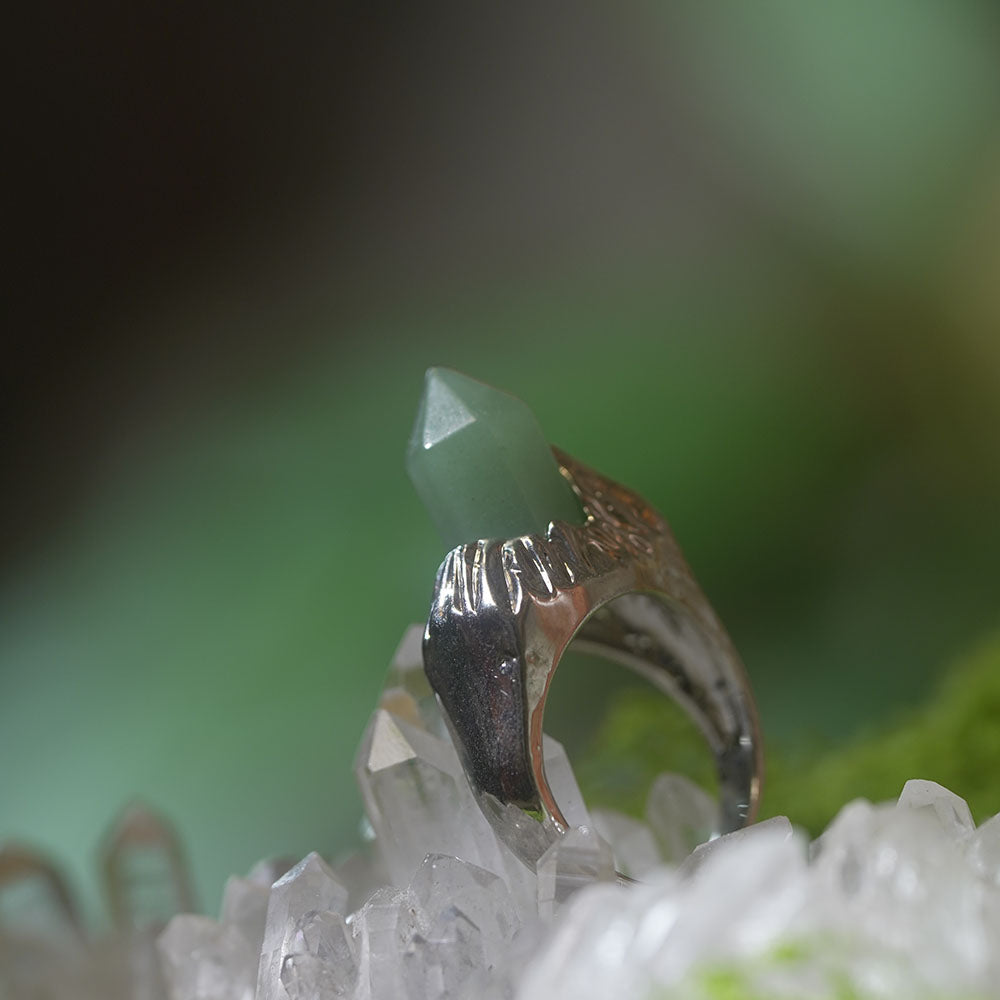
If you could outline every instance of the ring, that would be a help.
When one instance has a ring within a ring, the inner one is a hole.
[[[679,703],[699,726],[714,755],[720,791],[719,834],[729,832],[754,821],[762,781],[762,750],[756,709],[744,667],[726,632],[694,578],[666,521],[638,495],[552,448],[559,469],[579,499],[586,518],[581,525],[552,520],[545,534],[473,542],[453,548],[440,566],[424,638],[424,669],[441,705],[473,792],[501,840],[530,864],[515,825],[502,819],[513,805],[560,835],[570,827],[545,776],[542,743],[543,714],[552,679],[568,644],[629,667]]]

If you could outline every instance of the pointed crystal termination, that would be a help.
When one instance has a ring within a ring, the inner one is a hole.
[[[252,997],[256,981],[254,955],[249,944],[236,927],[200,915],[182,914],[173,918],[156,943],[170,1000],[247,1000]]]
[[[458,907],[447,907],[430,924],[425,934],[418,933],[414,935],[403,957],[402,974],[407,1000],[449,1000],[453,997],[470,997],[482,994],[486,978],[486,963],[481,930]]]
[[[341,946],[335,935],[331,944],[329,922],[312,927],[312,922],[317,914],[331,913],[342,917],[346,916],[348,897],[347,890],[338,882],[329,866],[315,853],[311,853],[273,885],[267,909],[266,925],[257,981],[257,1000],[286,1000],[289,994],[285,980],[302,985],[313,975],[320,975],[311,959],[316,958],[320,966],[331,948],[336,953]],[[286,959],[293,955],[305,955],[301,962],[293,962],[291,969],[285,969]],[[322,955],[308,953],[311,946],[324,951]]]
[[[550,920],[561,905],[578,890],[596,881],[612,881],[615,876],[613,853],[609,844],[592,829],[580,827],[568,832],[552,844],[539,860],[537,866],[538,888],[538,912],[543,919]]]
[[[907,967],[926,984],[927,995],[961,995],[954,984],[957,971],[985,971],[996,952],[996,916],[984,920],[980,887],[969,893],[969,873],[976,871],[977,856],[962,856],[972,837],[962,825],[944,822],[933,800],[960,817],[966,810],[966,803],[939,786],[915,786],[895,806],[889,803],[874,805],[861,798],[847,804],[812,846],[814,857],[810,870],[815,886],[841,905],[832,907],[832,915],[868,946],[894,949],[907,956]],[[916,989],[892,989],[892,995],[916,995]],[[946,981],[942,975],[947,962],[953,962]],[[941,919],[927,919],[929,913],[947,915]]]
[[[449,739],[446,725],[435,696],[424,671],[422,647],[424,624],[413,624],[407,628],[391,661],[379,702],[379,707],[408,723],[426,730],[441,738]]]
[[[56,866],[43,856],[30,848],[9,842],[0,846],[0,897],[10,890],[18,893],[18,924],[27,931],[36,933],[51,940],[69,936],[82,938],[83,930],[76,904],[65,878]],[[0,905],[0,913],[10,909]]]
[[[976,829],[969,807],[965,800],[934,781],[915,779],[906,782],[897,802],[897,807],[903,809],[923,810],[933,814],[944,829],[958,840],[971,835]]]
[[[553,794],[559,804],[570,827],[589,827],[593,825],[567,754],[563,745],[547,734],[543,734],[543,757],[545,774]]]
[[[235,927],[247,941],[254,956],[259,956],[262,948],[271,886],[294,866],[294,862],[284,858],[267,858],[256,863],[246,877],[231,876],[225,884],[221,908],[221,923]],[[257,961],[255,957],[253,974],[256,976]]]
[[[477,931],[475,947],[478,956],[487,967],[492,968],[502,963],[506,956],[511,942],[521,922],[516,906],[502,879],[492,873],[454,857],[429,854],[416,872],[409,886],[430,920],[453,923],[456,913],[465,918]]]
[[[133,804],[127,808],[111,829],[107,837],[103,854],[103,871],[106,890],[114,923],[121,930],[164,927],[173,914],[196,911],[190,875],[179,837],[169,822],[157,813],[140,804]]]
[[[471,795],[452,745],[380,709],[375,713],[364,737],[355,767],[362,796],[391,881],[396,886],[406,885],[416,867],[430,851],[478,861],[483,860],[482,852],[494,843],[488,831],[483,841],[485,822]]]
[[[616,869],[629,877],[640,879],[662,863],[662,858],[651,830],[645,823],[616,811],[595,809],[591,811],[594,828],[612,847]]]
[[[409,889],[401,890],[386,886],[378,889],[352,918],[358,955],[359,997],[377,1000],[382,997],[406,997],[402,976],[402,956],[426,920],[414,893]]]
[[[339,913],[310,911],[296,922],[294,935],[281,965],[280,979],[289,1000],[315,1000],[319,998],[336,998],[353,996],[358,978],[358,969],[352,933]]]
[[[664,860],[678,865],[699,845],[709,840],[718,827],[718,804],[705,791],[683,776],[664,772],[656,778],[647,796],[646,819],[655,837]]]
[[[233,927],[242,934],[253,953],[259,955],[263,944],[270,887],[255,882],[250,879],[232,876],[227,880],[224,890],[221,911],[221,922]]]
[[[389,882],[380,845],[373,840],[339,859],[334,868],[335,877],[348,890],[348,912],[356,912],[376,889]]]
[[[751,825],[700,844],[683,861],[678,867],[678,872],[681,876],[690,877],[700,870],[702,866],[719,853],[724,853],[745,842],[761,839],[790,840],[794,835],[793,827],[787,817],[778,816]]]
[[[967,850],[967,856],[972,867],[983,880],[1000,888],[1000,813],[982,824],[969,839]]]
[[[0,998],[46,998],[79,997],[83,1000],[94,996],[93,966],[88,957],[89,943],[68,886],[58,868],[46,857],[24,845],[0,844]],[[120,990],[122,986],[115,974],[111,989]]]
[[[546,438],[530,408],[518,398],[447,368],[430,368],[426,374],[424,391],[405,460],[408,474],[448,548],[483,538],[509,538],[529,534],[544,534],[551,520],[579,523],[584,519],[580,504],[560,472]]]

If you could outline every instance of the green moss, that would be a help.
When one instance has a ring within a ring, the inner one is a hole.
[[[809,949],[802,941],[785,941],[776,946],[771,953],[771,959],[777,965],[795,965],[809,956]]]
[[[1000,811],[1000,795],[995,782],[996,761],[1000,759],[1000,635],[994,635],[945,670],[936,689],[923,705],[899,714],[839,747],[796,753],[770,747],[763,816],[784,814],[816,836],[845,803],[860,796],[876,801],[896,798],[905,781],[914,777],[934,779],[966,798],[978,822]],[[706,761],[699,737],[693,727],[663,708],[663,700],[630,689],[614,703],[607,719],[577,770],[585,794],[589,800],[641,815],[645,792],[656,773],[672,769],[704,782]],[[766,985],[775,972],[793,973],[799,964],[813,965],[831,1000],[865,1000],[846,975],[846,956],[835,940],[783,942],[765,955],[730,964],[695,970],[679,987],[653,991],[648,1000],[773,1000],[775,993]],[[959,994],[937,1000],[976,1000]]]
[[[760,995],[756,990],[752,991],[746,979],[745,975],[733,969],[709,970],[701,975],[699,985],[707,1000],[752,1000],[756,1000]]]
[[[776,753],[770,759],[764,804],[767,815],[785,814],[814,834],[819,833],[843,804],[859,796],[875,801],[896,798],[907,779],[917,777],[935,780],[965,798],[978,822],[1000,811],[1000,795],[995,782],[996,761],[1000,760],[1000,636],[994,636],[944,672],[939,685],[924,705],[896,717],[881,728],[806,761]]]
[[[714,789],[716,782],[712,760],[700,733],[684,712],[667,699],[649,696],[648,690],[641,688],[627,688],[617,697],[587,752],[573,765],[589,805],[613,809],[642,818],[647,793],[656,776],[666,770],[684,774],[708,789]]]
[[[978,822],[1000,811],[1000,795],[995,782],[996,761],[1000,760],[1000,635],[995,635],[946,670],[932,696],[920,707],[904,712],[845,744],[822,751],[792,753],[779,747],[769,747],[762,816],[785,815],[816,836],[845,803],[860,796],[876,801],[896,798],[906,780],[916,777],[935,780],[967,799]],[[587,800],[641,816],[645,792],[656,773],[673,769],[703,782],[708,776],[706,758],[693,727],[675,716],[664,716],[662,701],[631,690],[616,702],[577,771]]]
[[[871,995],[858,990],[847,971],[849,958],[843,949],[843,943],[831,940],[792,941],[779,946],[769,953],[712,966],[693,969],[676,987],[653,989],[645,1000],[780,1000],[804,1000],[805,994],[794,994],[795,966],[800,966],[801,982],[808,983],[809,996],[823,997],[827,1000],[872,1000]],[[923,1000],[986,1000],[981,996],[962,993],[946,995],[922,995]]]

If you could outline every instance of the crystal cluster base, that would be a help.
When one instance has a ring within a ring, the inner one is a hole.
[[[160,942],[172,1000],[459,1000],[607,1000],[750,998],[1000,997],[1000,815],[977,829],[963,800],[930,781],[910,781],[896,804],[850,803],[812,846],[783,817],[704,843],[716,819],[714,802],[678,775],[662,775],[651,791],[644,822],[608,811],[588,812],[561,745],[546,742],[547,776],[577,827],[561,837],[515,810],[503,814],[541,860],[529,870],[498,837],[473,798],[420,667],[420,629],[405,636],[357,756],[356,770],[374,838],[364,849],[331,868],[312,854],[268,888],[254,880],[230,880],[221,922],[177,916]],[[644,881],[626,889],[616,881],[615,868]]]
[[[822,836],[810,844],[782,817],[700,844],[715,822],[714,803],[678,775],[662,775],[651,791],[644,821],[586,807],[562,747],[550,739],[545,744],[546,769],[553,788],[575,826],[563,836],[514,809],[497,809],[495,820],[513,831],[501,841],[473,798],[420,667],[420,629],[405,636],[355,761],[372,836],[362,849],[332,865],[314,852],[295,865],[273,860],[227,882],[219,920],[191,913],[174,916],[153,947],[154,924],[136,925],[94,945],[69,928],[63,937],[0,926],[0,997],[46,1000],[508,1000],[797,1000],[1000,999],[1000,814],[976,828],[965,801],[931,781],[909,781],[896,803],[876,805],[860,800],[847,804]],[[615,870],[643,879],[639,885],[620,886]],[[540,858],[530,869],[516,854]]]

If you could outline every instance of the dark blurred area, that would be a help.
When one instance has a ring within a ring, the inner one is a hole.
[[[666,513],[756,679],[766,731],[780,743],[838,740],[881,713],[919,699],[944,663],[997,623],[1000,475],[1000,13],[991,2],[703,5],[690,1],[667,5],[473,8],[467,5],[105,6],[24,11],[8,161],[12,252],[0,368],[5,482],[0,509],[0,834],[34,840],[66,860],[84,884],[102,823],[133,793],[155,800],[183,831],[210,907],[223,877],[265,854],[335,849],[350,840],[359,811],[349,761],[396,641],[409,621],[422,618],[440,551],[402,473],[402,455],[426,365],[447,363],[523,396],[557,444],[641,491]]]

